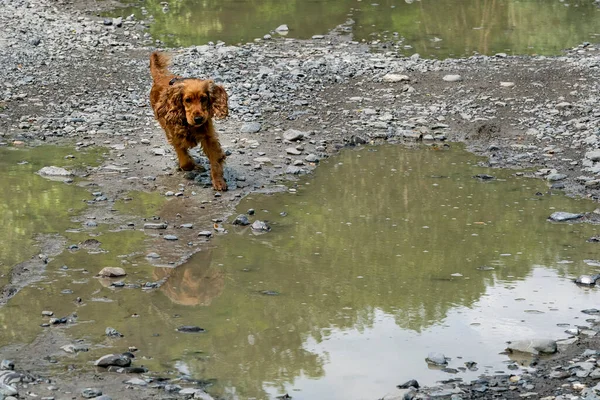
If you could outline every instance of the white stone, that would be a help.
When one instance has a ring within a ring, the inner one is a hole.
[[[267,157],[258,157],[254,159],[255,162],[263,164],[271,163],[271,159]]]
[[[394,83],[398,82],[409,81],[410,79],[407,75],[395,74],[387,74],[382,78],[384,82]]]
[[[549,339],[533,339],[529,340],[520,340],[514,341],[509,344],[507,348],[508,350],[512,351],[535,354],[551,354],[556,353],[557,349],[557,345],[556,341]]]
[[[54,166],[47,166],[49,167],[44,167],[37,172],[41,175],[50,176],[73,176],[72,172],[69,171],[63,168],[58,167]]]
[[[133,378],[131,379],[126,381],[125,383],[127,384],[139,386],[147,386],[148,384],[145,380],[138,378]]]
[[[116,277],[125,276],[126,274],[125,270],[123,268],[117,267],[104,267],[98,274],[98,276],[105,277]]]
[[[16,390],[13,386],[0,382],[0,394],[6,396],[10,396],[17,395],[18,393],[17,388]]]
[[[427,362],[432,364],[439,365],[445,365],[448,363],[444,354],[435,352],[430,352],[432,353],[429,353],[426,359]]]
[[[585,157],[590,160],[596,162],[596,161],[600,161],[600,150],[596,150],[592,151],[586,152]]]
[[[562,102],[556,105],[557,110],[558,109],[565,109],[570,108],[572,107],[571,103],[567,102]]]
[[[444,81],[449,82],[457,82],[462,80],[462,77],[459,75],[455,74],[451,74],[449,75],[445,75],[443,78]]]
[[[284,131],[283,137],[285,140],[292,141],[297,141],[303,139],[306,135],[307,137],[306,133],[298,130],[292,129],[290,129],[285,132]]]

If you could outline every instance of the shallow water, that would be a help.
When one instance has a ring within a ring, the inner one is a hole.
[[[53,181],[35,174],[43,167],[51,165],[62,167],[71,170],[98,163],[100,154],[97,150],[74,152],[72,148],[54,147],[33,148],[0,148],[0,179],[3,189],[0,193],[0,214],[3,220],[0,229],[0,274],[5,275],[14,264],[28,259],[40,251],[33,247],[36,234],[52,234],[66,229],[71,223],[70,219],[87,206],[84,201],[91,198],[89,192],[72,184]]]
[[[475,167],[476,158],[459,151],[412,150],[387,147],[348,152],[329,161],[293,195],[254,196],[241,203],[239,210],[257,209],[257,218],[270,220],[274,231],[258,237],[241,228],[223,239],[212,253],[212,265],[222,264],[228,282],[219,298],[214,300],[206,315],[215,315],[233,308],[240,314],[228,321],[234,331],[214,347],[214,357],[221,361],[206,370],[219,377],[224,364],[237,370],[226,375],[243,377],[248,370],[256,373],[236,385],[238,393],[254,383],[254,390],[242,395],[262,397],[263,391],[273,395],[298,390],[294,398],[363,399],[376,398],[412,377],[424,384],[456,376],[429,368],[423,359],[433,350],[452,358],[450,368],[464,367],[466,360],[479,362],[479,372],[457,374],[467,380],[481,373],[506,369],[507,356],[499,355],[507,340],[536,337],[567,337],[556,323],[585,324],[585,315],[578,313],[600,299],[598,292],[577,287],[568,278],[581,273],[597,270],[582,261],[598,257],[597,246],[584,241],[597,230],[587,225],[558,225],[545,220],[555,210],[593,210],[594,204],[546,194],[544,182],[510,176],[512,172],[491,170]],[[471,176],[482,173],[496,174],[499,180],[484,183]],[[279,292],[279,296],[261,296],[263,289]],[[494,270],[479,270],[484,265]]]
[[[268,220],[273,231],[255,236],[250,229],[228,225],[229,234],[216,237],[185,265],[175,269],[152,267],[145,255],[150,251],[161,253],[161,246],[140,231],[111,232],[103,229],[92,234],[101,244],[62,254],[48,265],[46,279],[20,292],[0,312],[0,346],[30,341],[44,329],[62,330],[73,340],[83,339],[91,351],[77,355],[57,354],[58,366],[42,359],[43,364],[62,372],[64,363],[83,366],[102,355],[134,346],[139,349],[135,363],[166,376],[188,375],[217,382],[212,390],[229,398],[270,398],[288,392],[296,399],[373,399],[393,390],[396,385],[413,378],[423,384],[458,377],[469,380],[484,372],[505,371],[510,358],[500,354],[508,340],[537,337],[564,338],[566,326],[587,325],[582,309],[594,307],[600,299],[598,290],[578,287],[570,280],[581,273],[598,272],[589,260],[598,259],[598,245],[585,241],[599,231],[592,225],[550,223],[545,220],[553,211],[591,211],[595,204],[548,193],[545,182],[514,176],[514,172],[477,168],[478,159],[453,145],[451,150],[409,149],[390,146],[349,150],[324,162],[313,176],[301,180],[295,193],[255,195],[243,200],[237,210],[256,209],[255,219]],[[122,266],[128,273],[123,282],[143,284],[169,277],[160,290],[114,289],[93,277],[104,266]],[[451,374],[427,367],[425,357],[432,351],[445,353],[454,369],[469,361],[477,362],[479,371]],[[46,308],[59,317],[77,313],[77,324],[39,328],[47,319],[39,315]],[[69,243],[84,243],[90,232],[65,232]],[[178,333],[176,327],[195,324],[207,330],[200,334]],[[117,328],[125,337],[113,340],[104,336],[105,327]],[[484,183],[472,176],[485,172],[498,179]],[[146,211],[157,214],[155,199]]]
[[[351,0],[287,1],[271,0],[250,1],[228,0],[210,1],[184,0],[170,3],[169,11],[163,12],[162,0],[146,0],[137,5],[110,14],[127,16],[133,13],[144,20],[153,15],[154,21],[150,27],[150,33],[170,46],[187,46],[204,44],[221,40],[229,44],[246,43],[262,37],[282,24],[287,24],[289,28],[288,37],[307,38],[317,34],[324,34],[351,18],[355,23],[353,27],[354,40],[390,40],[399,45],[398,51],[406,55],[417,53],[424,57],[439,58],[469,56],[475,52],[491,55],[496,53],[553,55],[586,41],[597,41],[600,34],[600,9],[590,0],[563,1],[551,0],[468,0],[438,0],[404,1],[386,0],[374,2]]]

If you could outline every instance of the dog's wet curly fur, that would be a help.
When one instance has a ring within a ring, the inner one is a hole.
[[[223,87],[215,84],[212,80],[206,80],[179,77],[169,72],[168,67],[170,60],[168,56],[158,52],[153,52],[150,58],[150,69],[153,80],[153,84],[150,94],[150,101],[156,117],[166,134],[168,141],[172,144],[176,151],[181,169],[185,171],[193,170],[197,165],[187,151],[200,144],[210,163],[212,184],[215,189],[221,191],[227,190],[227,185],[223,177],[223,166],[226,156],[222,149],[213,125],[212,118],[224,118],[228,115],[227,94]]]

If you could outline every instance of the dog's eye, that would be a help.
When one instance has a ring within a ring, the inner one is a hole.
[[[201,97],[201,102],[205,103],[206,102],[208,101],[208,98],[206,97]]]
[[[191,103],[192,99],[191,101],[191,98],[187,98],[183,100],[187,103]]]

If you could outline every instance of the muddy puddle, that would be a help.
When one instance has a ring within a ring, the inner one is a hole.
[[[600,34],[600,9],[590,0],[562,1],[536,0],[470,1],[443,0],[399,1],[387,0],[375,2],[348,0],[292,1],[266,0],[247,2],[232,0],[207,1],[185,0],[169,3],[167,8],[162,0],[145,0],[132,7],[110,13],[115,16],[135,14],[138,18],[151,21],[150,33],[170,46],[185,46],[200,45],[221,40],[229,44],[246,43],[262,37],[285,23],[290,30],[281,33],[294,38],[309,38],[315,35],[324,34],[351,18],[354,22],[352,29],[354,39],[360,41],[390,41],[398,46],[393,49],[408,56],[417,53],[424,57],[440,58],[470,56],[475,52],[491,55],[496,53],[553,55],[586,41],[594,41]]]
[[[454,145],[448,151],[387,146],[347,151],[322,163],[313,176],[302,179],[287,193],[248,196],[238,207],[239,214],[254,209],[248,219],[267,221],[273,230],[258,235],[249,228],[224,224],[229,233],[215,236],[210,242],[197,241],[200,251],[179,268],[153,267],[161,262],[147,257],[152,251],[162,254],[164,246],[184,246],[188,243],[170,244],[138,229],[114,231],[102,227],[89,231],[66,221],[52,228],[66,238],[66,250],[49,263],[42,280],[22,290],[0,310],[0,348],[29,342],[42,333],[59,333],[63,344],[76,344],[88,350],[72,355],[61,350],[44,356],[38,367],[65,374],[66,365],[89,368],[98,356],[137,347],[135,366],[144,366],[157,375],[182,376],[214,381],[211,391],[227,398],[271,398],[288,392],[294,399],[374,399],[382,396],[410,378],[425,384],[452,378],[472,379],[484,372],[509,371],[519,361],[501,353],[507,340],[530,338],[567,338],[566,329],[589,324],[580,310],[595,307],[600,299],[597,289],[577,287],[571,280],[580,274],[598,272],[598,245],[585,241],[598,233],[598,226],[547,222],[547,217],[555,211],[585,212],[595,208],[593,203],[550,192],[545,182],[519,176],[514,172],[479,168],[478,159]],[[144,210],[145,215],[157,215],[175,203],[132,193],[131,210]],[[431,351],[445,354],[454,373],[428,367],[425,359]],[[93,276],[105,266],[120,266],[128,272],[126,277],[102,281]],[[58,195],[80,201],[78,188],[54,182]],[[44,310],[53,311],[56,317],[71,317],[70,323],[43,327],[50,319],[41,315]],[[179,333],[180,326],[199,326],[205,333]],[[123,337],[106,337],[105,329],[114,327]],[[495,176],[491,181],[473,177],[480,173]],[[467,362],[477,362],[476,371],[464,369]],[[118,280],[126,287],[114,287]]]
[[[0,226],[0,284],[6,283],[6,275],[14,264],[28,259],[40,250],[35,247],[37,235],[52,234],[63,231],[70,226],[72,217],[76,215],[86,207],[85,200],[90,198],[90,194],[76,185],[74,177],[58,178],[58,181],[70,179],[72,183],[63,183],[39,176],[35,173],[45,166],[53,165],[71,170],[85,170],[85,166],[98,164],[101,152],[93,150],[82,152],[75,152],[72,148],[54,147],[27,148],[0,148],[0,179],[3,189],[0,193],[0,212],[2,219]]]

